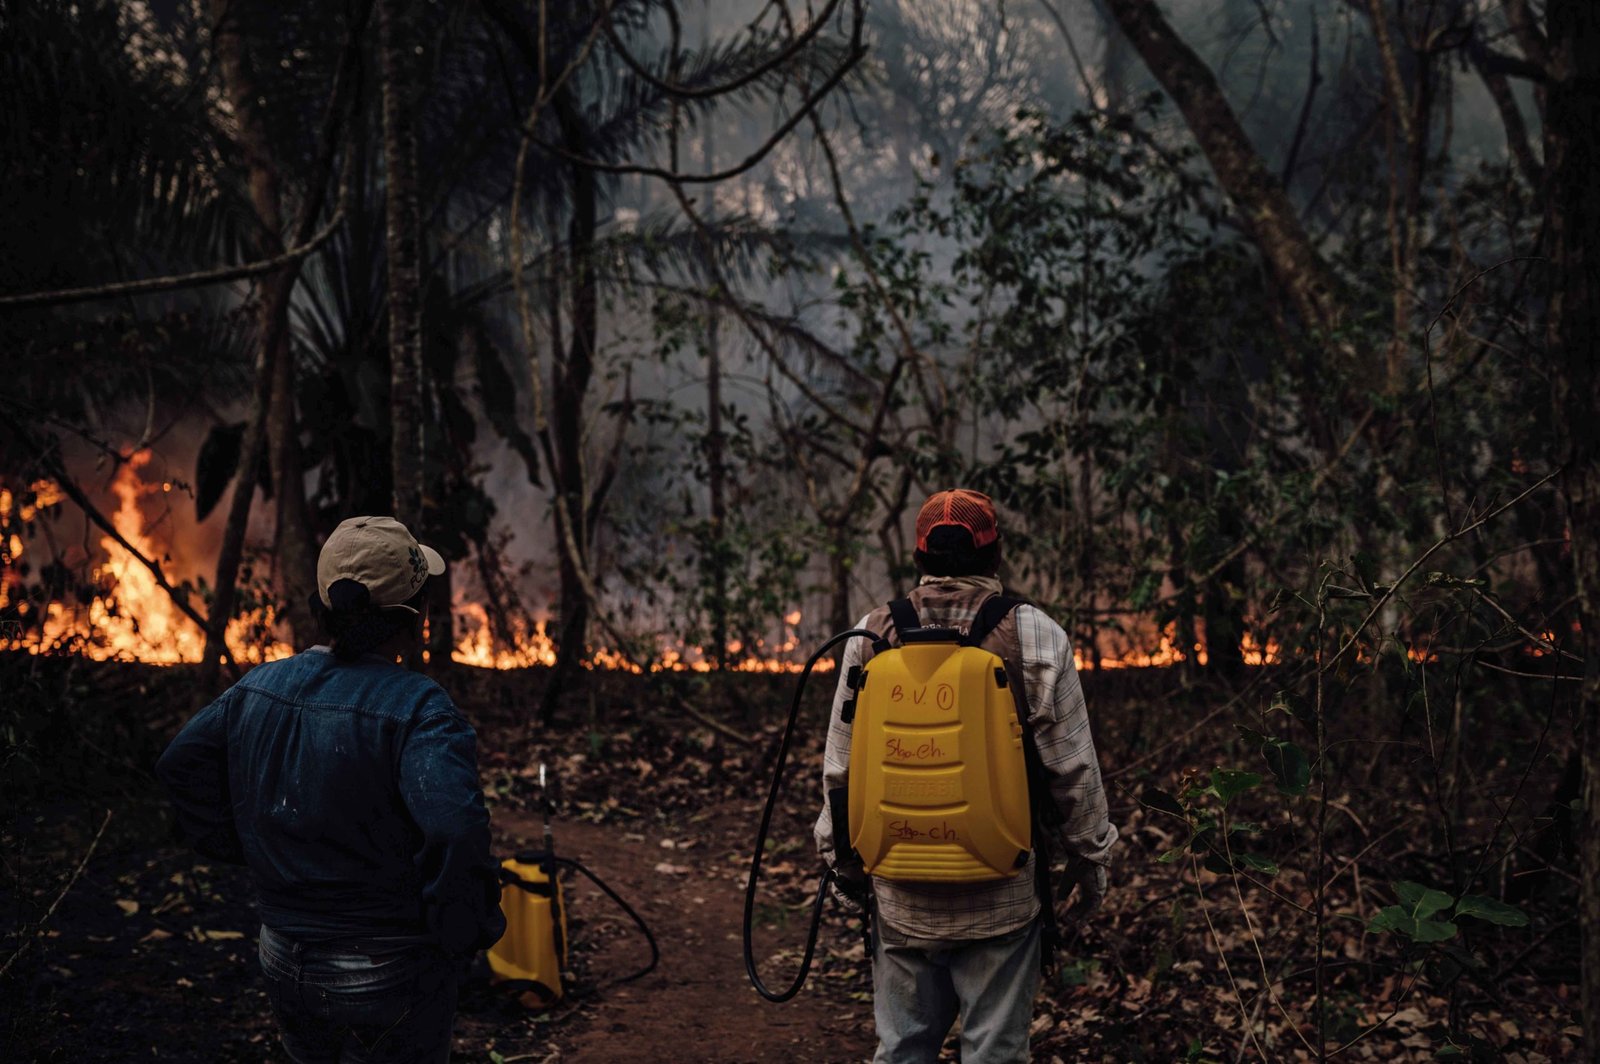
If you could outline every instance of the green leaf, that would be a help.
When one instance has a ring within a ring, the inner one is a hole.
[[[1277,875],[1280,869],[1275,863],[1261,856],[1250,854],[1236,853],[1235,856],[1239,863],[1268,876]]]
[[[1389,932],[1401,935],[1416,942],[1429,943],[1444,941],[1455,936],[1458,930],[1454,923],[1431,919],[1417,919],[1402,906],[1388,906],[1375,915],[1366,928],[1374,932]]]
[[[1262,746],[1262,753],[1276,779],[1276,786],[1281,793],[1298,796],[1306,794],[1310,780],[1310,766],[1306,753],[1294,743],[1279,739],[1270,739]]]
[[[1454,914],[1455,918],[1472,917],[1501,926],[1514,927],[1528,926],[1529,918],[1522,910],[1490,897],[1475,895],[1467,895],[1458,900]]]
[[[1450,894],[1410,881],[1398,881],[1390,884],[1407,913],[1419,921],[1424,920],[1450,907],[1455,900]]]
[[[1141,796],[1141,803],[1149,808],[1157,810],[1182,819],[1186,819],[1185,811],[1178,801],[1169,793],[1161,788],[1151,786],[1145,788]]]
[[[1426,943],[1440,942],[1454,937],[1458,930],[1457,925],[1447,921],[1427,919],[1416,921],[1415,941]]]
[[[1401,906],[1393,905],[1380,910],[1369,922],[1366,929],[1370,932],[1385,932],[1401,934],[1407,937],[1414,937],[1415,921]]]
[[[1186,851],[1184,846],[1180,846],[1168,850],[1158,857],[1158,863],[1165,864],[1171,864],[1176,862],[1182,858]]]
[[[1211,773],[1211,790],[1224,806],[1239,794],[1262,783],[1262,777],[1256,773],[1238,770],[1214,768]]]

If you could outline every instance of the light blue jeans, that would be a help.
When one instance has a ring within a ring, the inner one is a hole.
[[[875,1017],[878,1045],[874,1064],[924,1064],[937,1060],[942,1043],[958,1015],[961,1021],[961,1064],[1025,1064],[1029,1059],[1029,1031],[1040,978],[1041,925],[1036,919],[1020,930],[1001,936],[971,941],[929,940],[909,937],[881,922],[877,924],[873,971]]]

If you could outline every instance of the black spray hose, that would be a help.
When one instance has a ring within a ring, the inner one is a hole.
[[[835,873],[830,867],[821,876],[813,905],[806,947],[799,971],[791,985],[783,992],[774,992],[765,985],[759,976],[753,953],[752,928],[756,887],[771,821],[780,791],[790,743],[801,705],[805,685],[814,667],[828,650],[852,637],[861,637],[876,641],[879,637],[876,633],[862,629],[849,629],[830,638],[809,658],[801,672],[779,747],[769,793],[760,824],[745,894],[743,917],[743,953],[746,972],[756,991],[765,999],[779,1004],[792,999],[804,985],[812,962],[824,902]],[[835,838],[842,831],[848,831],[848,825],[834,824]]]
[[[628,975],[610,980],[602,986],[614,986],[641,978],[655,969],[660,957],[658,945],[651,931],[639,914],[614,890],[580,862],[574,859],[551,855],[549,859],[555,865],[572,869],[580,873],[614,902],[628,915],[643,934],[649,946],[651,955],[649,962],[642,968]],[[593,989],[597,991],[602,987],[598,986]]]

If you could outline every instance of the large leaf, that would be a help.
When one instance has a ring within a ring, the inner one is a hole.
[[[1471,917],[1502,926],[1515,927],[1527,926],[1530,918],[1521,910],[1491,897],[1475,895],[1464,895],[1457,904],[1454,917]]]
[[[1236,853],[1235,857],[1240,864],[1268,876],[1277,875],[1280,870],[1277,864],[1263,857],[1254,854],[1242,853]]]
[[[1390,883],[1405,910],[1417,920],[1424,920],[1450,907],[1454,902],[1454,898],[1447,893],[1410,881],[1398,881]]]
[[[1263,744],[1262,753],[1276,779],[1276,786],[1281,793],[1298,796],[1306,794],[1310,779],[1310,767],[1307,755],[1300,747],[1288,740],[1269,739]]]
[[[1395,933],[1417,942],[1428,943],[1444,941],[1454,937],[1458,929],[1454,923],[1431,919],[1417,919],[1403,906],[1396,905],[1386,907],[1373,917],[1367,926],[1369,931]]]
[[[240,458],[240,451],[245,422],[214,425],[202,443],[196,460],[195,489],[196,521],[204,521],[219,501],[235,475]]]
[[[1141,795],[1141,802],[1145,807],[1159,811],[1181,819],[1186,819],[1186,812],[1179,803],[1169,792],[1154,786],[1146,786]]]
[[[1256,773],[1238,770],[1214,768],[1211,773],[1211,791],[1225,806],[1240,793],[1259,785],[1262,781],[1262,777]]]

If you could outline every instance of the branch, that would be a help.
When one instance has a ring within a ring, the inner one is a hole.
[[[1212,71],[1192,48],[1178,36],[1154,0],[1105,0],[1108,10],[1181,113],[1226,193],[1238,204],[1241,220],[1305,326],[1327,337],[1336,330],[1345,310],[1335,293],[1335,278],[1309,238],[1291,202],[1245,132]]]
[[[1053,21],[1062,37],[1082,83],[1086,101],[1092,106],[1096,105],[1098,96],[1066,22],[1057,8],[1048,0],[1038,0],[1039,5],[1043,8]]]
[[[1441,548],[1463,537],[1519,503],[1535,491],[1556,478],[1563,471],[1558,469],[1546,475],[1510,500],[1491,510],[1477,520],[1446,535],[1426,550],[1391,584],[1332,658],[1320,667],[1319,673],[1326,673],[1347,653],[1373,619],[1393,597],[1401,586],[1430,557]]]
[[[1542,182],[1542,166],[1534,156],[1529,140],[1527,127],[1504,71],[1496,68],[1489,58],[1490,52],[1475,35],[1468,44],[1468,55],[1489,93],[1501,117],[1508,145],[1524,176],[1531,186],[1538,188]]]
[[[1486,69],[1498,75],[1521,78],[1544,86],[1549,80],[1549,74],[1543,66],[1530,60],[1495,51],[1479,43],[1474,48],[1473,60],[1482,69]]]
[[[62,305],[206,286],[256,277],[299,262],[322,246],[342,224],[344,209],[341,203],[325,227],[309,240],[276,256],[252,263],[147,279],[96,286],[0,296],[0,309],[17,309],[48,305]]]
[[[840,64],[817,90],[807,95],[796,110],[768,136],[766,140],[739,162],[721,170],[697,174],[684,174],[672,169],[649,165],[606,162],[577,154],[555,143],[536,138],[532,141],[542,150],[571,164],[607,174],[647,176],[682,184],[698,184],[719,182],[743,173],[760,163],[844,78],[869,51],[862,40],[862,22],[858,19],[853,30],[850,50]]]
[[[608,43],[629,69],[648,84],[665,94],[683,99],[707,99],[737,91],[788,62],[809,44],[832,17],[843,0],[829,0],[828,5],[792,43],[779,53],[746,73],[722,84],[704,88],[696,88],[665,80],[656,76],[626,48],[615,29],[610,9],[603,15],[604,27]],[[864,16],[860,3],[854,5],[855,18],[859,20]],[[671,64],[676,69],[678,58],[674,56]]]
[[[1322,81],[1319,64],[1320,36],[1315,7],[1311,11],[1312,38],[1311,43],[1311,62],[1308,86],[1291,144],[1280,175],[1280,182],[1285,188],[1289,187],[1303,142],[1316,93]]]
[[[161,588],[166,591],[173,604],[197,625],[203,633],[209,632],[209,621],[190,605],[188,592],[173,585],[166,576],[159,563],[147,557],[124,536],[99,510],[72,478],[55,452],[39,447],[19,424],[14,424],[13,428],[27,445],[37,450],[48,473],[57,481],[64,492],[82,509],[86,516],[148,570]],[[237,675],[239,669],[230,652],[224,644],[222,651],[232,671]]]

